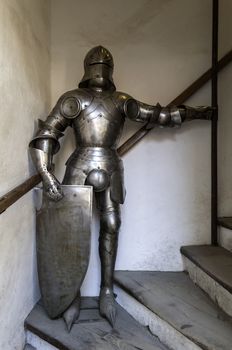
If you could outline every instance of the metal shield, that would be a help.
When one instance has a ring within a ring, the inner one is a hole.
[[[38,272],[42,298],[45,309],[51,318],[57,317],[63,313],[76,297],[86,273],[88,265],[90,252],[91,225],[92,211],[92,186],[62,185],[62,190],[64,195],[63,199],[57,202],[52,201],[44,195],[42,206],[37,212],[37,233],[36,233]],[[42,192],[41,188],[38,192]]]

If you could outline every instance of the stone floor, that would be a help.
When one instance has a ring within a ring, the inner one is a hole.
[[[120,298],[120,290],[124,293],[124,304],[120,303],[135,317],[134,309],[140,305],[145,309],[139,309],[139,318],[144,311],[143,319],[146,318],[145,308],[149,313],[149,320],[147,324],[151,328],[155,322],[154,333],[159,335],[159,339],[171,347],[168,341],[170,337],[169,332],[175,331],[175,343],[174,349],[187,349],[232,350],[232,318],[227,315],[210,299],[206,293],[193,283],[187,274],[183,272],[159,272],[137,271],[117,271],[115,275],[115,282],[120,289],[117,292]],[[181,348],[178,343],[186,341],[186,346]],[[125,295],[130,297],[134,303],[128,298],[126,300]],[[131,307],[128,306],[131,301]],[[153,319],[151,315],[154,315]]]
[[[25,322],[25,327],[30,336],[31,344],[38,350],[48,349],[75,350],[115,350],[119,349],[126,350],[169,350],[166,346],[162,345],[158,339],[150,333],[148,329],[142,326],[129,315],[123,308],[118,305],[116,322],[114,330],[106,320],[99,315],[97,298],[83,298],[80,316],[78,321],[73,327],[70,333],[67,332],[65,325],[62,319],[54,320],[50,320],[46,314],[41,303],[37,304],[27,318]],[[40,343],[38,339],[42,340]]]

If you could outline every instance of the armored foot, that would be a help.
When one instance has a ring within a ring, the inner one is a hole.
[[[116,315],[117,313],[115,297],[114,298],[113,290],[109,288],[105,287],[103,287],[100,292],[100,296],[99,305],[100,314],[108,320],[112,327],[114,327],[116,319]]]
[[[80,305],[81,299],[80,294],[79,294],[68,308],[63,314],[63,318],[67,327],[68,332],[70,332],[72,327],[72,326],[78,318],[79,317],[80,309]]]

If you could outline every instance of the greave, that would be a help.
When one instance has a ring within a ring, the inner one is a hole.
[[[107,287],[111,289],[113,288],[113,276],[115,265],[117,251],[118,241],[118,232],[111,233],[102,231],[100,231],[99,246],[99,252],[101,263],[101,288],[103,287]]]

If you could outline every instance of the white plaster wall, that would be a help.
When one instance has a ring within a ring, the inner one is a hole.
[[[232,82],[232,65],[230,64],[219,76],[218,86],[219,88],[219,112],[218,135],[218,205],[219,203],[218,212],[219,216],[232,216],[232,136],[232,118],[231,114],[232,108],[231,90]],[[220,35],[219,50],[220,54],[224,54],[232,49],[232,24],[231,20],[232,6],[232,2],[229,0],[222,0],[220,3]],[[232,231],[224,228],[220,227],[218,231],[219,240],[219,244],[231,251],[232,243]]]
[[[50,37],[49,17],[50,13],[50,4],[48,0],[9,0],[0,2],[0,70],[1,74],[0,85],[1,89],[0,100],[0,157],[1,161],[0,176],[0,196],[22,182],[29,176],[27,146],[34,129],[34,121],[39,117],[43,117],[48,109],[49,101],[49,86],[50,55],[49,51]],[[0,345],[0,349],[9,350],[22,350],[24,345],[24,320],[39,297],[35,262],[34,229],[34,209],[31,192],[21,199],[0,216]]]
[[[83,74],[83,60],[86,53],[91,47],[100,44],[110,49],[115,59],[115,69],[114,78],[118,90],[127,92],[136,98],[151,104],[161,103],[165,105],[203,73],[211,65],[211,0],[189,0],[120,0],[116,1],[108,0],[88,1],[68,0],[52,0],[51,70],[52,104],[65,91],[76,87]],[[124,157],[127,197],[122,212],[123,225],[121,231],[116,269],[179,270],[183,268],[179,249],[181,245],[205,243],[210,242],[210,122],[197,121],[183,126],[181,130],[154,130],[146,138]],[[99,261],[97,251],[97,225],[93,227],[91,264],[83,288],[83,294],[95,295],[98,291],[99,279]],[[65,161],[74,148],[74,139],[69,131],[57,159],[58,168],[57,173],[60,179],[63,175]],[[210,92],[209,84],[186,103],[193,105],[210,104]],[[127,122],[123,140],[133,133],[140,125]]]
[[[232,136],[232,91],[232,65],[230,64],[219,76],[219,82],[218,86],[219,90],[219,113],[218,136],[218,181],[219,189],[218,187],[219,199],[219,216],[232,216]],[[221,55],[232,49],[232,24],[231,20],[232,6],[232,2],[229,0],[220,0],[220,36],[219,51]],[[230,245],[232,245],[232,233],[231,236],[231,241]]]

